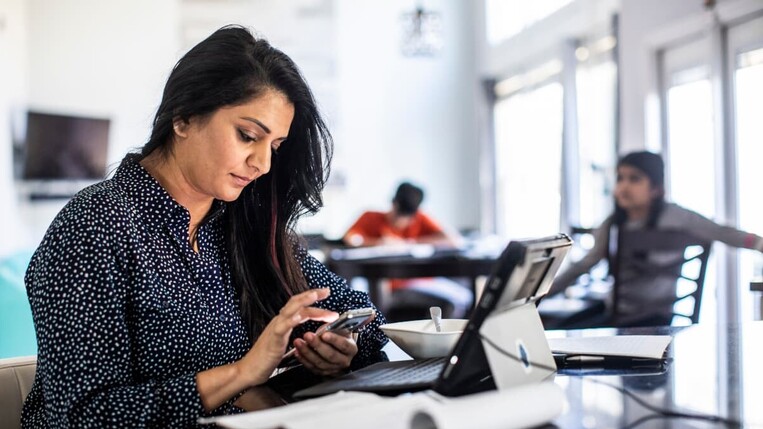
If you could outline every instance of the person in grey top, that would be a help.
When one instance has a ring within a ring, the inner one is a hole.
[[[550,294],[555,294],[563,291],[605,257],[612,262],[616,251],[616,239],[612,239],[618,230],[633,232],[641,230],[667,230],[684,232],[706,242],[720,241],[732,247],[753,249],[763,252],[763,237],[719,224],[697,213],[673,203],[666,202],[664,198],[664,164],[661,156],[650,152],[642,151],[628,154],[621,158],[617,165],[617,180],[614,192],[616,207],[613,214],[594,230],[595,245],[581,260],[572,264],[556,277]],[[617,326],[667,325],[671,323],[673,304],[676,297],[676,276],[665,275],[644,277],[635,268],[636,264],[655,264],[662,260],[677,256],[664,251],[646,256],[640,261],[619,260],[617,320]],[[608,314],[597,318],[598,324],[611,324],[613,310],[609,301]]]

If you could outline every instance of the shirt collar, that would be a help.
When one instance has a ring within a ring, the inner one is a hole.
[[[131,153],[125,157],[114,175],[114,180],[121,185],[137,209],[137,215],[153,229],[158,228],[165,224],[171,227],[181,227],[187,229],[190,222],[190,214],[186,208],[179,204],[139,162],[139,157]],[[216,199],[210,209],[215,215],[216,220],[225,210],[225,203]]]

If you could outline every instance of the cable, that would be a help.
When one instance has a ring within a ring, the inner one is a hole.
[[[648,403],[631,392],[621,387],[589,377],[570,375],[585,381],[606,386],[611,388],[630,398],[643,407],[653,412],[662,417],[675,418],[683,418],[695,420],[703,420],[718,423],[722,423],[734,427],[742,427],[742,422],[732,419],[714,415],[683,412],[666,408],[659,408]],[[558,368],[530,361],[524,361],[519,357],[501,347],[480,333],[478,337],[501,354],[519,363],[524,365],[528,362],[539,368],[556,372]],[[629,424],[626,428],[632,428],[656,417],[645,416]]]

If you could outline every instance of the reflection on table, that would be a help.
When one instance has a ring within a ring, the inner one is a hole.
[[[570,409],[554,423],[561,427],[602,427],[685,428],[728,427],[725,423],[664,416],[648,407],[691,414],[713,415],[750,424],[763,425],[763,409],[757,405],[763,398],[763,368],[759,363],[759,356],[763,349],[760,339],[763,334],[763,322],[753,322],[746,325],[721,328],[711,325],[695,325],[688,327],[636,328],[615,330],[609,329],[566,331],[548,331],[548,336],[583,336],[625,334],[661,334],[674,336],[668,351],[669,361],[664,373],[633,373],[626,371],[619,375],[574,376],[557,375],[555,381],[565,389]]]
[[[668,349],[669,362],[662,370],[605,370],[561,371],[555,377],[555,382],[563,388],[568,404],[565,412],[552,423],[557,427],[566,428],[655,428],[712,428],[729,427],[725,423],[678,417],[665,417],[654,409],[677,411],[684,414],[711,415],[744,422],[746,428],[763,426],[763,408],[758,405],[763,399],[763,367],[760,363],[760,357],[763,352],[763,322],[752,322],[743,326],[721,327],[710,325],[699,325],[680,327],[547,331],[548,337],[644,334],[672,335],[674,339]],[[258,410],[284,404],[279,395],[265,386],[248,391],[236,404],[247,410]]]

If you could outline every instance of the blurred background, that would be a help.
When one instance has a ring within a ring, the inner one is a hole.
[[[763,181],[763,120],[763,0],[470,0],[114,0],[0,0],[0,224],[6,229],[0,242],[1,275],[18,286],[27,262],[54,216],[77,190],[108,175],[127,152],[137,149],[146,141],[168,72],[185,51],[224,24],[235,23],[253,28],[294,59],[310,83],[335,138],[335,156],[322,212],[299,223],[300,232],[338,239],[360,213],[368,209],[386,210],[398,182],[410,179],[427,190],[424,208],[442,223],[473,237],[494,236],[504,240],[597,226],[613,209],[614,165],[619,154],[642,148],[662,153],[668,164],[668,198],[715,220],[759,234],[763,233],[763,201],[757,188]],[[759,255],[715,246],[702,301],[703,320],[734,317],[750,320],[757,304],[747,285],[762,270]]]

